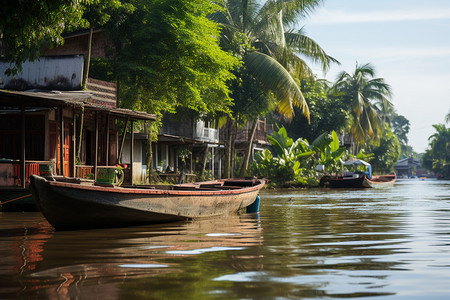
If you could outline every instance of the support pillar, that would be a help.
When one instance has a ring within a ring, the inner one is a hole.
[[[110,115],[108,112],[106,119],[106,147],[105,145],[106,151],[106,156],[105,165],[108,166],[109,164],[109,158],[110,140]]]
[[[133,171],[134,153],[134,121],[131,121],[131,138],[130,153],[130,163],[131,181],[131,185],[133,185]]]
[[[98,116],[98,111],[96,111],[95,114],[95,137],[94,156],[94,178],[95,182],[97,179],[97,175],[98,157],[98,138],[99,134],[98,133],[99,129],[98,122],[99,117]]]
[[[72,162],[72,177],[76,177],[76,152],[77,154],[76,147],[76,136],[77,138],[76,132],[77,124],[76,119],[75,108],[73,108],[73,127],[72,144],[72,150],[73,148],[71,160]]]
[[[26,156],[25,158],[26,138],[25,139],[26,133],[25,112],[25,108],[23,104],[21,107],[21,145],[20,166],[20,177],[21,187],[25,189],[25,173],[26,171],[25,162]]]
[[[124,128],[120,145],[119,149],[118,162],[121,163],[122,163],[122,158],[123,148],[126,136],[128,123],[129,123],[129,119],[127,119],[125,124]]]
[[[64,148],[64,125],[63,112],[63,108],[61,105],[59,108],[59,119],[60,147],[60,175],[65,176],[64,167],[64,157],[65,153]]]

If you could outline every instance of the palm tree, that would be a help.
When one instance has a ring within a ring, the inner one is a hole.
[[[432,162],[432,168],[434,172],[440,173],[446,177],[450,177],[450,128],[446,128],[445,124],[438,124],[433,126],[437,132],[429,137],[430,145],[430,149],[426,151],[431,156]]]
[[[449,111],[445,118],[445,122],[448,123],[450,123],[450,111]]]
[[[392,95],[391,86],[385,82],[383,78],[375,78],[375,71],[373,66],[369,63],[362,65],[357,64],[353,75],[344,71],[339,74],[336,82],[333,87],[334,92],[341,95],[348,103],[350,107],[353,120],[350,130],[351,135],[356,143],[355,153],[359,152],[360,147],[365,144],[370,139],[379,139],[384,129],[385,118],[393,113],[393,105],[389,100]]]
[[[289,118],[293,116],[293,104],[301,107],[304,115],[309,119],[309,112],[307,104],[301,92],[296,80],[305,76],[312,76],[313,72],[298,54],[321,64],[323,70],[327,70],[332,62],[338,62],[326,53],[316,42],[306,36],[303,28],[299,30],[287,29],[295,25],[301,18],[306,16],[322,3],[322,0],[307,0],[295,1],[269,0],[262,4],[259,0],[224,0],[224,10],[211,17],[222,25],[222,43],[224,47],[242,56],[246,67],[255,78],[259,80],[265,89],[273,92],[278,101],[278,108],[279,112]]]
[[[324,70],[328,69],[330,64],[337,61],[331,57],[314,41],[306,36],[303,29],[298,30],[288,29],[295,25],[299,19],[307,15],[323,2],[322,0],[307,0],[295,1],[269,0],[264,3],[257,0],[224,0],[223,10],[211,17],[223,26],[221,39],[223,47],[242,57],[246,71],[258,80],[264,90],[273,93],[277,102],[277,108],[280,113],[290,119],[293,115],[293,106],[298,106],[309,121],[309,110],[298,84],[300,78],[314,75],[306,63],[299,55],[310,59],[314,62],[319,62]],[[247,168],[249,156],[247,153],[241,168],[241,175]],[[256,122],[256,119],[249,138],[249,150],[252,145]]]

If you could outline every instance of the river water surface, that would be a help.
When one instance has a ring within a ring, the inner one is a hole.
[[[261,210],[259,214],[247,214],[199,221],[114,229],[55,232],[40,213],[0,213],[0,299],[30,298],[35,299],[285,299],[334,298],[450,299],[450,182],[431,180],[405,180],[388,189],[341,190],[325,189],[275,190],[261,192]]]

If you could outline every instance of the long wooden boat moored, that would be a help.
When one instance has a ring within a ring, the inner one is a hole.
[[[370,188],[380,188],[389,187],[393,186],[396,180],[396,173],[389,175],[382,175],[374,176],[370,179],[369,180],[366,176],[364,179],[363,184],[362,182],[363,187]]]
[[[265,184],[265,180],[253,179],[228,179],[205,182],[164,186],[130,187],[106,187],[83,183],[75,179],[66,179],[62,181],[52,181],[33,174],[30,178],[30,188],[38,207],[50,224],[57,230],[66,230],[128,226],[176,221],[211,217],[235,213],[246,208],[255,202],[260,190]]]
[[[389,187],[393,186],[396,180],[396,174],[388,175],[384,175],[372,176],[372,169],[370,164],[362,160],[358,159],[352,159],[343,163],[344,166],[365,166],[367,169],[367,171],[350,172],[344,175],[336,175],[334,176],[326,175],[321,178],[320,183],[321,186],[327,186],[331,188],[378,188]]]
[[[370,180],[366,174],[357,174],[360,175],[355,177],[351,176],[324,176],[321,180],[321,185],[327,186],[331,188],[380,188],[389,187],[393,186],[396,180],[396,174],[388,175],[383,175],[373,176]]]

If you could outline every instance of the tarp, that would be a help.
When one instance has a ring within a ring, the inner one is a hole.
[[[370,163],[364,161],[360,159],[353,159],[343,162],[343,165],[361,165],[370,166]]]
[[[353,159],[343,162],[343,165],[362,165],[366,166],[368,170],[367,174],[369,179],[373,178],[372,177],[372,171],[371,164],[367,162],[360,159]]]

